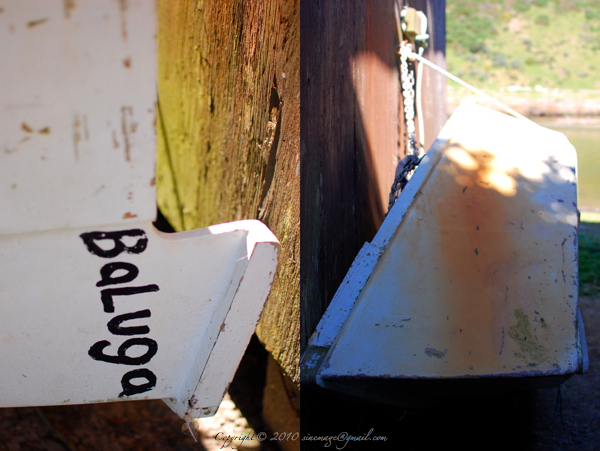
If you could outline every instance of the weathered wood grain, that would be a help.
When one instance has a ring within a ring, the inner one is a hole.
[[[302,308],[302,344],[307,341],[361,246],[372,238],[384,216],[395,167],[401,152],[400,90],[395,47],[397,43],[392,1],[374,2],[335,0],[324,2],[303,2],[302,7],[301,34],[302,44],[301,82],[302,102],[301,145],[302,175],[301,179],[302,263],[301,286]]]
[[[158,0],[159,99],[157,183],[159,207],[176,230],[186,230],[239,219],[258,218],[267,224],[281,242],[282,250],[277,276],[257,331],[261,341],[291,379],[298,383],[299,331],[299,233],[300,164],[299,145],[299,0],[250,2],[241,0],[227,2]]]
[[[388,197],[397,161],[406,154],[406,142],[398,59],[398,40],[394,10],[395,0],[367,1],[332,0],[327,2],[307,1],[302,3],[301,38],[301,115],[301,221],[302,225],[301,250],[302,348],[305,345],[359,250],[365,242],[371,240],[387,212]],[[427,148],[445,123],[445,81],[436,73],[424,72],[423,103]],[[425,56],[434,56],[438,65],[444,61],[444,2],[422,1],[402,2],[429,14],[433,41]]]
[[[394,0],[307,0],[302,2],[301,23],[301,221],[302,225],[301,250],[302,347],[306,344],[362,245],[372,239],[384,216],[397,160],[405,155],[405,134],[397,51],[398,40],[394,15]],[[304,389],[302,396],[302,434],[334,435],[341,430],[358,436],[366,433],[372,425],[373,407],[357,402],[342,400],[332,394]],[[439,84],[425,89],[424,115],[427,129],[426,138],[436,136],[445,119],[445,100],[442,79]],[[427,0],[427,5],[444,15],[444,1]],[[323,444],[303,442],[303,449],[320,449]],[[443,53],[443,45],[435,49]],[[441,35],[436,27],[436,37]]]

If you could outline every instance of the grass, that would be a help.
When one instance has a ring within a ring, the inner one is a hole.
[[[579,241],[579,277],[580,285],[579,294],[585,296],[595,296],[600,294],[600,223],[590,223],[586,222],[580,224]]]
[[[595,75],[600,67],[600,2],[588,0],[508,0],[504,2],[496,2],[489,0],[453,0],[447,3],[447,64],[451,72],[482,89],[496,89],[512,85],[547,88],[600,89],[600,83]]]

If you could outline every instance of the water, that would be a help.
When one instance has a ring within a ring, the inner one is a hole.
[[[564,133],[577,151],[578,163],[578,201],[579,209],[583,214],[590,213],[596,216],[600,216],[600,118],[563,118],[550,121],[546,120],[536,120],[542,126]]]

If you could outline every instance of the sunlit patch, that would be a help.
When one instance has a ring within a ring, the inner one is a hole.
[[[503,117],[497,130],[485,132],[479,130],[471,123],[459,140],[450,143],[446,150],[442,168],[443,172],[452,179],[464,194],[469,186],[481,190],[491,190],[506,198],[522,197],[534,202],[537,206],[532,212],[546,224],[560,224],[577,225],[577,217],[572,208],[572,202],[567,202],[566,198],[560,201],[548,192],[557,190],[562,185],[574,185],[576,181],[576,153],[563,135],[553,132],[538,133],[538,129],[524,122],[515,121],[509,133],[501,132]]]
[[[514,162],[505,155],[499,156],[483,151],[470,151],[464,148],[458,146],[454,146],[448,149],[448,157],[455,164],[444,167],[445,172],[452,176],[458,185],[466,187],[476,184],[482,188],[495,190],[504,196],[511,197],[517,195],[517,180],[510,174],[514,169]]]
[[[517,183],[515,179],[507,174],[503,172],[497,171],[493,171],[488,176],[490,184],[490,187],[495,189],[503,195],[509,197],[515,196],[517,193]]]
[[[514,156],[510,152],[499,150],[492,148],[491,151],[495,153],[486,159],[489,160],[488,165],[489,169],[493,171],[511,172],[515,167],[516,163]]]
[[[527,158],[524,164],[519,165],[519,171],[523,177],[531,181],[540,182],[544,181],[545,176],[550,172],[549,166],[545,163],[536,158]]]
[[[558,222],[565,223],[573,226],[577,226],[578,222],[578,218],[576,213],[571,210],[568,205],[563,202],[552,202],[550,205],[551,210],[553,211],[556,218]]]
[[[575,171],[573,168],[569,167],[561,167],[558,172],[559,178],[558,182],[560,183],[564,183],[568,181],[572,182],[576,182]]]
[[[577,214],[571,213],[561,212],[556,213],[556,217],[559,222],[568,224],[575,227],[578,225],[578,218]]]
[[[463,169],[472,171],[479,168],[479,164],[469,153],[462,149],[457,147],[451,147],[447,152],[448,157]]]
[[[466,175],[456,175],[455,178],[456,183],[461,186],[468,187],[472,186],[474,184],[473,179],[473,178]]]
[[[558,222],[558,220],[555,214],[547,211],[541,211],[540,214],[541,219],[549,223],[554,223]]]

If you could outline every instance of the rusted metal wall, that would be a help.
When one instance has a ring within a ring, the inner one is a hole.
[[[396,164],[405,154],[404,124],[397,52],[398,41],[394,11],[395,0],[365,1],[332,0],[326,2],[308,1],[302,2],[301,37],[301,162],[301,221],[302,225],[301,248],[302,347],[306,344],[361,246],[372,238],[384,218]],[[427,148],[445,123],[445,79],[427,68],[424,73],[423,102]],[[429,16],[431,40],[425,55],[443,67],[445,42],[445,1],[422,0],[402,3],[423,11]]]
[[[373,236],[384,215],[385,179],[392,183],[393,165],[400,152],[398,77],[392,75],[396,70],[395,46],[396,42],[392,1],[368,2],[339,0],[323,2],[303,2],[301,25],[301,109],[302,113],[301,132],[301,210],[302,232],[301,238],[302,260],[301,288],[302,308],[302,341],[304,346],[362,244]],[[374,82],[384,74],[388,75],[386,82]],[[383,122],[378,125],[375,116]],[[382,160],[388,164],[377,165]]]
[[[299,118],[299,0],[249,2],[241,0],[228,2],[158,0],[159,97],[157,182],[159,207],[176,230],[186,230],[239,219],[258,218],[267,224],[281,242],[282,250],[277,276],[258,329],[258,337],[292,381],[298,382],[299,330],[299,196]]]
[[[406,154],[397,50],[398,41],[394,13],[394,0],[303,0],[301,14],[301,222],[301,340],[303,349],[363,243],[372,239],[387,211],[388,197],[398,160]],[[355,435],[365,434],[364,412],[372,413],[372,408],[322,392],[302,390],[302,434],[331,435],[342,430]],[[427,146],[445,123],[445,101],[444,82],[428,71],[424,73],[424,102]],[[443,64],[445,1],[425,0],[420,2],[403,2],[427,12],[435,33],[426,57],[435,52],[435,62]],[[323,448],[318,442],[303,442],[303,449]]]

